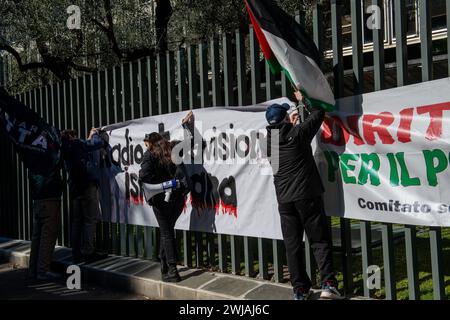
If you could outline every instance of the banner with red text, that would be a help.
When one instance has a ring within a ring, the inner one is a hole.
[[[337,100],[336,111],[329,113],[312,146],[325,188],[324,198],[326,214],[364,220],[418,225],[450,226],[450,82],[449,78]],[[187,166],[194,190],[187,197],[184,210],[176,224],[177,229],[277,239],[282,239],[271,167],[266,156],[266,130],[265,109],[272,103],[292,102],[284,98],[253,106],[239,107],[214,107],[194,110],[196,129],[206,143],[201,163]],[[154,131],[164,133],[172,139],[184,140],[181,120],[187,112],[179,112],[134,120],[105,127],[110,136],[109,157],[102,162],[101,204],[104,220],[141,225],[158,226],[151,207],[144,202],[137,178],[144,150],[143,135]]]
[[[316,152],[316,158],[326,190],[325,197],[326,210],[328,214],[364,220],[379,221],[403,224],[437,226],[450,226],[450,86],[450,78],[438,80],[341,99],[336,112],[328,115],[321,132],[316,138],[318,145]]]

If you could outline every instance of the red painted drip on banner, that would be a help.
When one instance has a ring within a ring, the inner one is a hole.
[[[237,217],[237,210],[236,206],[230,205],[226,205],[221,199],[220,201],[220,205],[222,209],[222,214],[226,214],[233,215],[236,219]]]
[[[208,204],[201,200],[193,198],[192,195],[188,195],[190,196],[186,199],[183,209],[183,213],[186,213],[187,209],[187,205],[188,201],[191,204],[192,208],[197,209],[199,215],[201,214],[202,210],[210,210],[215,212],[215,215],[219,215],[220,210],[221,211],[223,215],[224,214],[232,215],[237,218],[237,210],[236,206],[230,205],[225,204],[222,200],[220,200],[220,204]]]
[[[191,194],[189,197],[189,201],[192,207],[198,210],[199,214],[201,211],[202,210],[212,210],[214,211],[216,215],[218,215],[219,209],[219,205],[208,204],[206,203],[202,200],[193,198]]]
[[[135,196],[131,195],[131,200],[128,200],[129,206],[132,202],[135,205],[144,205],[144,200],[143,196]]]

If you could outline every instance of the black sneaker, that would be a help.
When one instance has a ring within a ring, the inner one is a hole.
[[[169,266],[169,269],[167,273],[165,274],[163,274],[162,279],[164,282],[173,282],[173,283],[182,281],[181,276],[180,276],[176,267],[177,266]]]
[[[163,264],[161,264],[161,273],[162,279],[166,278],[168,275],[168,266]]]

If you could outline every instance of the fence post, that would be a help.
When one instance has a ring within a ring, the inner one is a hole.
[[[432,35],[431,18],[431,14],[430,1],[424,0],[419,0],[420,33],[421,50],[422,68],[422,82],[433,80],[433,66],[432,43]]]
[[[232,47],[231,38],[229,34],[223,34],[223,60],[224,86],[225,106],[232,106],[234,103],[233,76],[232,67],[233,66],[232,57]]]
[[[367,285],[368,276],[367,271],[369,266],[372,265],[372,240],[371,227],[371,223],[366,221],[360,221],[361,236],[361,240],[362,260],[362,267],[363,289],[364,294],[367,298],[371,296],[371,292]]]
[[[340,98],[344,96],[344,74],[343,55],[342,32],[342,5],[340,0],[331,0],[331,12],[332,42],[333,60],[334,88],[335,98]]]
[[[431,261],[432,271],[434,299],[437,300],[442,300],[446,297],[445,293],[444,272],[443,265],[442,248],[442,244],[441,227],[431,227],[429,232],[430,236]]]
[[[240,237],[235,235],[230,235],[231,257],[231,269],[233,274],[238,275],[240,274],[241,251],[241,244]]]
[[[227,248],[227,244],[226,235],[222,234],[218,234],[218,248],[219,264],[219,268],[221,272],[225,273],[228,271],[227,256],[228,251]]]
[[[178,111],[177,108],[176,98],[175,75],[175,67],[174,52],[172,51],[167,51],[166,55],[167,65],[167,76],[166,74],[167,81],[167,85],[168,107],[168,112],[170,113]]]
[[[204,249],[203,234],[204,233],[196,231],[198,232],[194,232],[195,245],[196,267],[196,268],[200,268],[203,266],[204,258]]]
[[[251,74],[252,104],[257,104],[260,100],[261,75],[260,68],[260,51],[258,42],[255,31],[254,31],[253,27],[250,27],[250,31],[249,35],[250,39],[250,54]]]
[[[203,108],[211,105],[209,95],[209,90],[208,67],[208,47],[207,43],[201,42],[198,47],[199,53],[199,69],[200,75],[200,106]]]
[[[259,269],[259,277],[266,280],[269,278],[268,275],[268,256],[266,248],[267,246],[267,240],[263,238],[258,238],[258,251],[259,257],[258,255]]]
[[[144,230],[144,250],[145,250],[144,254],[145,258],[150,260],[155,258],[154,257],[153,253],[154,251],[153,232],[153,227],[150,227],[146,226]]]
[[[157,95],[156,90],[156,73],[155,58],[152,56],[146,58],[146,64],[147,68],[146,72],[147,82],[147,88],[149,99],[149,115],[157,115],[158,113]]]
[[[250,237],[244,236],[243,241],[244,239],[244,257],[245,275],[249,277],[253,276],[255,271],[254,270],[254,263],[253,265],[254,259],[254,251],[253,247],[254,239]]]
[[[406,32],[407,28],[406,23],[406,9],[405,0],[398,0],[393,3],[395,7],[395,14],[394,18],[395,24],[396,48],[397,75],[397,84],[399,87],[407,84],[408,64],[407,40],[407,36]]]
[[[147,84],[146,71],[145,73],[146,67],[146,59],[142,58],[138,61],[138,81],[139,85],[138,89],[139,99],[139,107],[138,105],[139,113],[139,117],[147,117],[148,115],[147,111],[148,109],[144,106],[148,106],[149,102],[148,97],[149,92],[145,89],[148,88]]]
[[[282,282],[283,280],[283,258],[282,247],[283,243],[281,240],[273,239],[272,238],[273,256],[273,261],[274,277],[274,281],[277,282]]]
[[[188,50],[188,70],[189,92],[189,108],[192,109],[197,108],[199,107],[198,102],[198,89],[196,63],[196,56],[195,47],[189,45]]]
[[[406,256],[407,270],[408,282],[409,300],[416,300],[420,299],[419,277],[418,274],[417,248],[416,226],[405,226],[405,246]]]
[[[186,54],[184,48],[179,48],[177,52],[177,68],[178,88],[178,92],[179,102],[178,111],[189,109],[188,95],[186,81]]]
[[[353,288],[353,283],[352,260],[352,253],[351,230],[351,223],[349,219],[344,218],[340,218],[341,244],[341,254],[343,266],[343,276],[344,292],[347,296],[347,294],[352,294]]]
[[[157,75],[158,97],[158,115],[164,114],[168,112],[167,79],[167,65],[166,56],[162,53],[157,54]]]
[[[184,265],[188,267],[192,267],[192,236],[191,232],[183,230],[183,243],[184,261]]]
[[[223,104],[223,99],[221,83],[220,70],[220,61],[219,42],[216,37],[212,37],[210,42],[211,44],[211,54],[212,88],[212,106],[218,106]]]
[[[363,62],[362,37],[362,9],[361,4],[363,3],[359,0],[351,0],[351,4],[352,42],[352,55],[353,63],[354,85],[354,94],[359,95],[364,93],[364,85]]]
[[[393,235],[392,224],[383,223],[381,227],[382,229],[383,256],[384,269],[385,281],[385,285],[386,299],[391,300],[396,300],[396,288],[395,269],[394,250]]]
[[[216,252],[215,241],[215,235],[212,233],[207,233],[206,235],[207,247],[207,251],[208,261],[210,266],[215,266],[216,264],[215,256]]]
[[[374,87],[375,91],[384,89],[385,85],[385,67],[384,44],[384,36],[385,30],[384,15],[385,17],[383,5],[384,5],[384,0],[373,0],[373,4],[381,9],[380,24],[380,29],[374,28],[373,32],[374,58]]]
[[[246,85],[246,65],[245,46],[244,37],[242,33],[237,29],[235,33],[236,49],[237,76],[238,98],[238,105],[241,106],[245,105],[245,98],[247,86]]]

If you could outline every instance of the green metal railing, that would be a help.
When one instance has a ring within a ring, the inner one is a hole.
[[[19,94],[17,98],[39,114],[51,124],[60,129],[74,128],[84,138],[90,128],[148,116],[210,106],[251,104],[282,96],[292,96],[292,90],[283,74],[280,79],[271,74],[267,65],[260,63],[261,53],[254,33],[251,28],[248,38],[239,32],[218,36],[197,45],[119,65],[115,67],[61,82],[57,82]],[[212,266],[221,271],[280,282],[285,280],[284,270],[286,265],[283,242],[278,240],[219,234],[208,234],[191,231],[176,231],[184,265],[197,267]],[[4,134],[0,134],[0,210],[0,235],[30,240],[32,231],[31,202],[26,169],[19,160]],[[351,67],[353,82],[350,95],[386,89],[386,50],[384,46],[384,17],[380,29],[373,30],[373,51],[363,53],[362,20],[361,0],[349,0],[352,25],[352,50]],[[97,229],[99,248],[114,254],[153,259],[157,257],[158,228],[101,222]],[[345,57],[343,52],[342,25],[343,3],[332,0],[329,6],[315,5],[313,12],[313,37],[320,51],[324,53],[324,11],[329,12],[332,50],[330,58],[324,58],[324,65],[330,65],[327,71],[337,99],[350,92],[345,86]],[[339,218],[340,237],[339,258],[345,293],[354,293],[354,273],[362,273],[363,283],[367,280],[366,268],[373,264],[372,222],[358,221],[361,241],[361,254],[356,255],[352,247],[352,223],[349,219]],[[405,0],[394,0],[396,46],[394,56],[396,64],[396,86],[402,86],[412,82],[408,75],[408,53]],[[430,1],[419,0],[420,32],[421,78],[413,81],[428,81],[434,79],[432,46],[433,42],[430,24]],[[396,256],[392,224],[381,223],[384,290],[386,299],[396,299]],[[404,226],[404,238],[409,299],[420,299],[417,240],[417,226]],[[434,299],[445,299],[442,239],[440,228],[428,228]],[[70,216],[68,190],[64,189],[58,245],[70,246]],[[316,268],[308,241],[305,241],[305,255],[307,272],[315,278]],[[373,88],[366,84],[365,61],[371,55],[373,59]],[[361,294],[370,297],[375,293],[362,284]],[[356,259],[361,259],[362,270],[353,270]],[[297,22],[305,24],[305,15],[297,15]],[[447,21],[450,21],[450,0],[447,0]],[[383,6],[384,0],[372,0],[373,4]],[[450,36],[446,42],[450,49]]]

